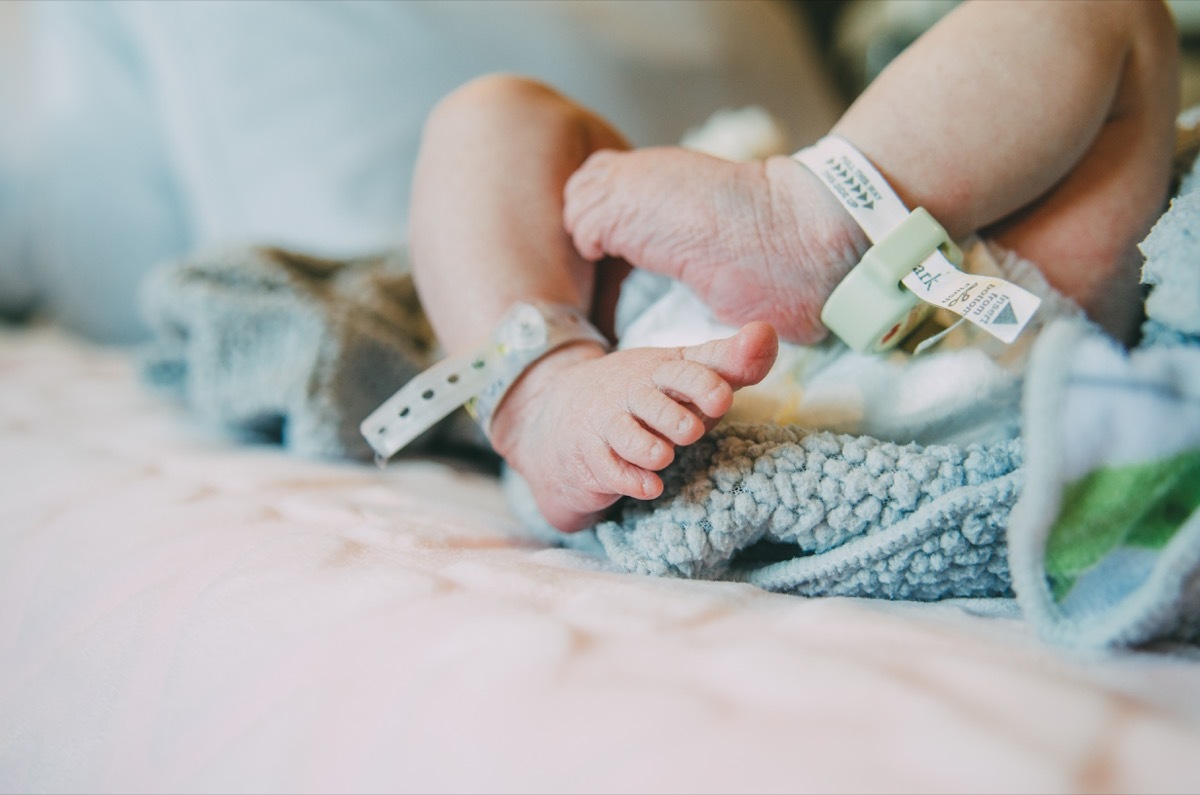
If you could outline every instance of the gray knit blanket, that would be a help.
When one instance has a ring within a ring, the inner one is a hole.
[[[209,252],[154,269],[141,285],[141,308],[154,337],[143,353],[143,376],[148,383],[181,399],[203,422],[223,428],[242,440],[278,443],[304,456],[368,459],[374,454],[358,431],[359,422],[402,384],[437,358],[435,338],[423,314],[402,254],[351,260],[329,260],[269,247],[237,247]],[[478,450],[486,441],[466,416],[455,416],[412,443],[410,455],[464,444]]]

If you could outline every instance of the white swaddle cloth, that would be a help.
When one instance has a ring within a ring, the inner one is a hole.
[[[801,425],[805,428],[871,436],[885,441],[962,444],[991,442],[1018,436],[1022,376],[1030,348],[1042,328],[1053,318],[1081,314],[1074,305],[1051,288],[1034,265],[985,241],[977,240],[964,248],[964,269],[974,274],[999,276],[1024,287],[1044,300],[1034,319],[1013,345],[1006,345],[969,322],[958,322],[932,348],[915,355],[898,349],[884,354],[859,354],[833,338],[812,346],[782,344],[777,362],[762,383],[739,391],[727,420]],[[715,322],[707,308],[685,284],[640,271],[631,276],[622,292],[618,321],[621,348],[691,345],[732,335],[737,329]],[[937,314],[949,316],[948,325],[958,319],[941,309]]]

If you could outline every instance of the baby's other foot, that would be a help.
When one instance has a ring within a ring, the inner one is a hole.
[[[768,373],[777,355],[778,341],[774,330],[766,323],[751,323],[729,338],[688,347],[631,349],[607,354],[597,345],[579,344],[554,352],[531,368],[507,395],[493,417],[492,432],[495,449],[525,478],[545,519],[560,530],[575,531],[592,525],[622,496],[649,500],[661,494],[664,485],[656,472],[672,463],[676,446],[693,444],[731,408],[735,390],[760,382]]]
[[[592,260],[616,256],[637,267],[674,277],[691,287],[720,321],[734,326],[760,319],[771,323],[786,341],[814,343],[827,333],[818,316],[831,291],[866,250],[867,240],[849,215],[813,174],[789,157],[775,157],[759,162],[735,163],[679,148],[655,148],[621,152],[606,150],[595,153],[570,177],[565,192],[564,222],[582,256]]]

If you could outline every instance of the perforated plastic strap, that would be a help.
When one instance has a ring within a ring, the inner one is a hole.
[[[360,431],[382,463],[460,406],[466,405],[486,432],[490,434],[491,417],[508,391],[526,369],[551,351],[575,341],[595,341],[607,346],[607,341],[575,307],[539,302],[515,304],[504,317],[487,342],[469,353],[448,358],[413,378],[362,422]]]
[[[855,350],[869,352],[885,350],[902,341],[923,319],[932,305],[943,307],[971,321],[1006,343],[1013,342],[1035,313],[1041,299],[1022,288],[1001,279],[964,273],[956,267],[962,256],[939,224],[921,207],[911,212],[870,161],[845,139],[829,135],[813,145],[792,156],[822,180],[859,225],[874,245],[831,295],[822,312],[822,322]]]

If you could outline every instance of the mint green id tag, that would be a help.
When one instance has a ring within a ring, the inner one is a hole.
[[[918,207],[869,250],[832,293],[822,309],[821,321],[854,351],[872,353],[888,350],[902,341],[925,319],[934,307],[920,299],[900,282],[938,250],[956,266],[962,262],[962,251],[951,241],[943,228],[924,208]]]

